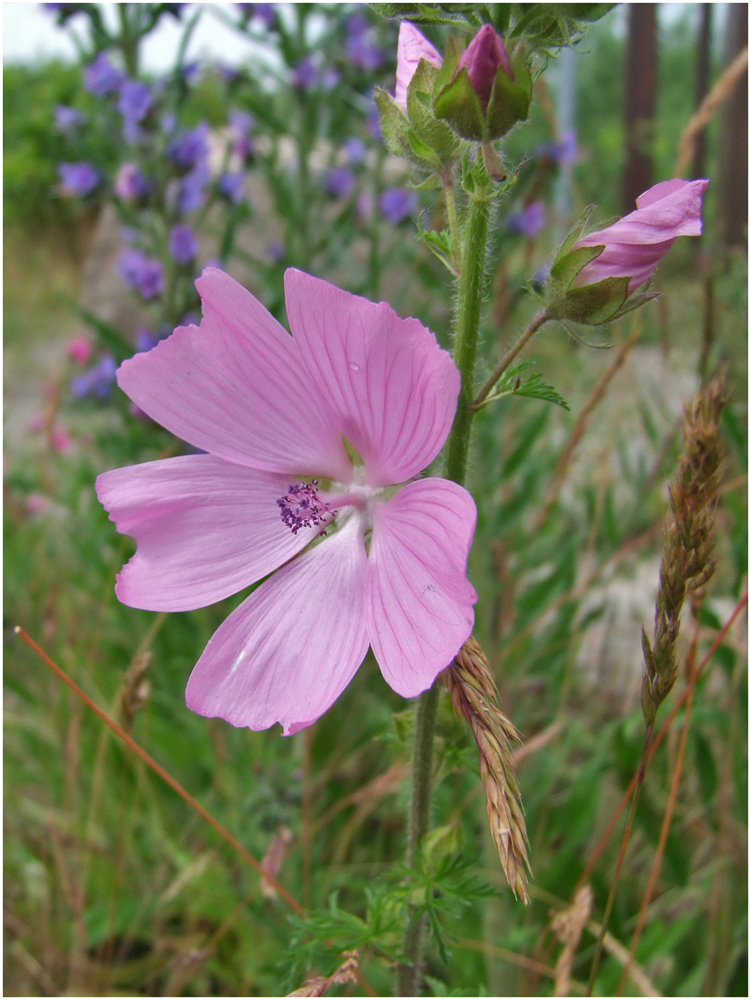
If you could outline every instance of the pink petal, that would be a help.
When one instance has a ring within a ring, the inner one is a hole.
[[[405,114],[407,114],[407,93],[409,85],[418,67],[420,60],[424,59],[430,64],[439,69],[443,63],[443,58],[436,48],[409,21],[402,21],[400,25],[397,52],[397,59],[395,101]]]
[[[123,364],[118,372],[118,383],[138,407],[177,436],[220,458],[272,472],[330,476],[346,483],[351,477],[351,465],[339,436],[313,399],[294,340],[254,297],[225,273],[208,267],[196,284],[203,303],[204,318],[200,326],[181,327],[147,353],[140,353]]]
[[[365,579],[367,559],[358,516],[354,516],[329,538],[283,568],[251,594],[216,631],[194,669],[187,686],[187,707],[207,717],[219,716],[235,726],[260,730],[281,722],[286,736],[312,723],[327,710],[350,681],[367,652],[368,642],[365,620]]]
[[[453,420],[460,386],[460,375],[450,355],[439,347],[433,334],[416,319],[400,319],[387,303],[376,304],[291,268],[285,275],[286,300],[290,325],[313,389],[319,395],[319,406],[331,414],[330,418],[363,459],[369,485],[376,486],[402,482],[419,473],[432,461],[446,440]]]
[[[116,591],[119,600],[128,606],[157,611],[182,611],[210,605],[254,583],[285,563],[317,535],[319,528],[302,528],[296,535],[283,523],[276,500],[288,491],[289,477],[236,465],[210,455],[192,455],[156,461],[103,473],[96,480],[97,495],[121,533],[131,535],[137,542],[137,551],[118,576]]]
[[[670,240],[665,243],[642,245],[610,243],[600,256],[582,269],[577,276],[575,284],[581,286],[599,281],[609,277],[630,276],[632,280],[629,284],[629,295],[650,279],[660,261],[676,240]]]
[[[471,633],[474,621],[473,605],[478,597],[466,577],[466,564],[476,522],[476,510],[472,498],[464,488],[446,480],[430,478],[409,484],[387,502],[374,508],[372,537],[369,554],[368,629],[373,650],[385,679],[394,690],[405,697],[412,697],[429,688],[437,675],[448,665]]]
[[[603,243],[636,244],[662,244],[681,236],[699,236],[702,230],[701,214],[703,194],[708,184],[706,180],[689,181],[671,180],[654,186],[637,199],[638,208],[606,229],[587,235],[576,242],[577,247],[597,245]]]

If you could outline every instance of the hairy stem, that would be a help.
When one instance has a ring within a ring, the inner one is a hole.
[[[472,193],[463,236],[462,264],[458,280],[458,305],[456,319],[454,359],[461,374],[461,387],[455,419],[448,439],[446,455],[446,477],[462,485],[466,473],[472,417],[470,406],[474,395],[475,369],[486,260],[490,198],[490,190]],[[417,709],[413,759],[412,792],[410,807],[407,864],[411,868],[416,864],[422,839],[428,831],[431,793],[433,736],[438,703],[438,689],[436,684],[422,694]],[[421,976],[422,933],[424,918],[413,912],[408,920],[404,943],[405,962],[398,970],[397,995],[406,997],[419,995]]]
[[[548,312],[543,310],[529,325],[513,346],[504,356],[501,362],[487,381],[478,395],[471,405],[473,409],[479,408],[488,396],[495,385],[530,339],[550,318]]]

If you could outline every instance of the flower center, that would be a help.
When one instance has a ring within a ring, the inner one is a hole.
[[[318,494],[318,480],[313,479],[310,483],[302,482],[295,484],[290,484],[287,494],[277,499],[276,503],[280,509],[281,519],[291,530],[294,535],[302,528],[313,526],[324,528],[320,532],[321,537],[326,535],[325,527],[332,521],[338,512],[330,507]]]

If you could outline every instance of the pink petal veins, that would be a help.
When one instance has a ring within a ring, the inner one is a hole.
[[[400,25],[397,52],[397,58],[395,100],[403,112],[407,115],[407,94],[409,85],[418,67],[420,60],[424,59],[430,64],[439,69],[443,63],[443,58],[436,48],[426,39],[424,35],[408,21],[402,21]]]
[[[131,535],[137,542],[137,551],[118,576],[116,591],[119,600],[130,606],[155,611],[182,611],[210,605],[254,583],[289,560],[319,533],[316,527],[300,530],[295,536],[283,522],[276,501],[289,487],[289,477],[236,465],[210,455],[192,455],[156,461],[103,473],[97,478],[97,494],[121,533]]]
[[[368,628],[371,645],[385,679],[394,690],[405,697],[413,697],[430,687],[438,673],[447,666],[471,633],[474,621],[473,606],[478,597],[466,577],[466,563],[476,521],[475,503],[466,490],[454,483],[440,479],[426,479],[409,484],[383,505],[375,507],[373,513],[373,531],[368,560]]]
[[[340,438],[316,403],[308,387],[294,340],[254,297],[225,273],[208,267],[196,284],[202,298],[204,318],[200,326],[181,327],[147,353],[140,353],[120,366],[117,382],[139,408],[167,429],[190,443],[223,459],[272,472],[325,475],[347,482],[352,468]]]
[[[446,440],[454,417],[461,379],[451,356],[439,347],[433,334],[416,319],[400,319],[386,302],[376,304],[291,268],[285,273],[286,301],[291,328],[320,407],[364,460],[368,484],[376,486],[403,482],[424,470],[435,457]]]
[[[260,730],[281,722],[286,736],[314,722],[330,707],[352,678],[367,652],[368,642],[364,610],[365,594],[366,552],[357,516],[351,518],[337,533],[281,569],[255,591],[225,621],[210,640],[190,678],[186,694],[188,707],[202,715],[223,718],[235,726]]]

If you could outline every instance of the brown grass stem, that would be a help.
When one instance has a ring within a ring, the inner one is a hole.
[[[593,996],[593,990],[611,914],[623,865],[629,844],[638,801],[649,761],[651,757],[651,748],[654,731],[654,721],[648,726],[641,759],[635,782],[631,804],[607,901],[600,932],[597,939],[595,952],[591,968],[587,992],[587,996]]]
[[[637,316],[631,333],[621,346],[615,358],[598,382],[584,406],[575,425],[565,449],[561,455],[554,471],[550,488],[546,500],[533,528],[533,532],[539,531],[545,524],[557,499],[571,464],[576,447],[589,426],[589,421],[593,412],[604,397],[613,379],[625,361],[632,348],[641,335],[642,325],[639,317]]]
[[[690,726],[695,686],[691,681],[694,673],[699,634],[698,614],[695,621],[695,628],[688,660],[688,695],[686,702],[683,726],[666,809],[661,830],[657,849],[650,873],[648,883],[629,950],[629,957],[616,990],[616,996],[621,996],[628,979],[630,968],[635,956],[647,918],[649,906],[652,900],[664,853],[675,807],[679,785],[683,770],[688,734]]]
[[[196,799],[150,755],[120,726],[85,693],[41,648],[19,625],[13,630],[32,650],[105,724],[116,735],[153,771],[167,784],[197,813],[207,822],[267,881],[271,883],[277,892],[298,915],[304,915],[304,908],[274,877],[265,872],[260,862]]]
[[[654,741],[650,753],[650,761],[663,741],[675,717],[687,699],[691,687],[695,686],[704,670],[735,621],[748,604],[748,591],[746,591],[721,629],[686,688],[680,695]],[[634,776],[615,811],[607,828],[600,839],[578,883],[577,888],[589,880],[595,865],[603,852],[623,811],[628,804],[637,782],[638,772]]]
[[[254,868],[266,883],[270,884],[298,916],[304,916],[306,910],[289,892],[222,824],[119,725],[86,694],[58,664],[50,658],[20,625],[13,630],[32,650],[105,724],[116,735],[153,771],[168,785]],[[359,984],[370,997],[378,995],[358,969],[355,975]]]

